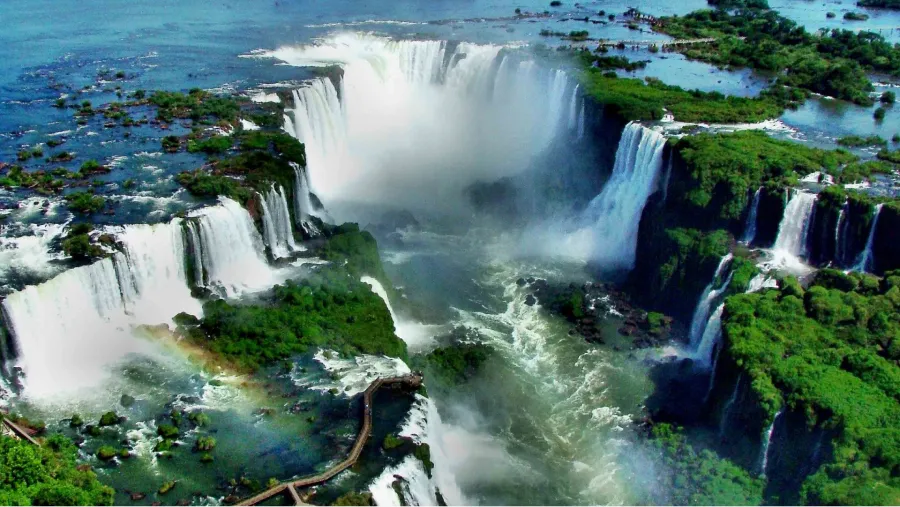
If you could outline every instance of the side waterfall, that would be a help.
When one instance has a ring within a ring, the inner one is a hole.
[[[844,235],[847,225],[846,217],[849,211],[849,202],[845,202],[839,212],[835,229],[835,251],[834,260],[835,264],[839,266],[844,264]]]
[[[873,254],[872,249],[879,219],[883,204],[877,204],[865,247],[853,269],[853,270],[863,272],[871,269]]]
[[[434,344],[433,336],[437,334],[441,326],[428,325],[417,322],[406,320],[401,320],[396,314],[390,301],[387,293],[383,286],[377,279],[367,276],[362,276],[360,281],[370,286],[373,292],[383,300],[391,316],[395,329],[396,335],[404,341],[411,351],[417,351],[429,348]]]
[[[125,250],[89,265],[71,269],[42,284],[31,286],[10,295],[2,304],[3,315],[15,345],[17,363],[24,372],[24,396],[38,398],[64,395],[70,392],[98,385],[108,375],[110,366],[131,353],[152,353],[150,344],[131,336],[131,325],[168,323],[180,311],[201,315],[200,303],[191,298],[186,276],[181,219],[166,224],[125,226],[119,237]]]
[[[308,237],[314,237],[321,234],[316,224],[309,219],[314,216],[318,216],[312,202],[308,176],[306,169],[295,163],[291,162],[295,175],[294,203],[295,215],[295,221],[304,231]],[[327,217],[319,216],[323,220]]]
[[[604,266],[613,269],[630,269],[634,266],[639,224],[641,215],[662,167],[666,137],[633,121],[626,126],[618,147],[612,175],[599,195],[592,200],[584,214],[583,220],[587,223],[593,249],[592,258]]]
[[[743,371],[738,376],[732,394],[723,409],[720,419],[719,437],[724,439],[729,414],[738,397],[740,391],[740,387],[743,377]]]
[[[273,274],[265,259],[263,242],[247,210],[238,203],[226,197],[220,197],[219,205],[204,209],[198,212],[200,255],[195,257],[206,274],[205,285],[227,297],[234,296],[246,291],[271,286]]]
[[[760,472],[762,476],[766,476],[769,459],[769,453],[772,436],[773,435],[776,423],[784,411],[783,407],[775,416],[772,422],[765,433],[763,443],[761,450],[760,463]]]
[[[761,186],[754,194],[745,227],[745,231],[742,240],[747,245],[751,244],[755,238],[757,229],[757,222],[758,210],[762,188]]]
[[[262,209],[263,222],[266,244],[271,250],[273,257],[277,259],[287,257],[298,250],[293,235],[293,229],[286,199],[283,188],[279,185],[277,191],[274,184],[260,201]]]
[[[807,240],[810,219],[816,199],[816,195],[801,191],[795,191],[793,197],[791,197],[785,209],[773,250],[777,252],[797,258],[804,256],[808,253]]]
[[[689,334],[690,345],[696,348],[704,333],[706,324],[710,316],[710,310],[712,302],[721,295],[730,282],[730,277],[720,286],[716,288],[716,282],[722,278],[734,255],[729,253],[722,258],[711,281],[706,287],[699,300],[692,319]]]

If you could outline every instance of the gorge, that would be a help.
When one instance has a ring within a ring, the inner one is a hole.
[[[199,67],[168,58],[162,63],[190,77],[145,68],[151,92],[109,72],[88,92],[64,61],[54,72],[71,80],[33,107],[55,123],[7,141],[17,162],[0,167],[3,209],[3,279],[0,406],[54,449],[66,449],[110,487],[114,504],[234,504],[273,484],[322,472],[345,458],[355,441],[366,389],[379,379],[424,371],[425,387],[414,392],[375,391],[371,436],[352,467],[301,496],[314,504],[438,505],[483,504],[890,503],[897,498],[897,314],[900,201],[883,183],[897,168],[887,155],[811,141],[777,124],[698,123],[697,116],[728,102],[731,116],[768,99],[697,93],[622,77],[573,49],[517,42],[534,25],[560,21],[542,10],[497,19],[503,30],[470,21],[374,22],[379,30],[307,20],[304,35],[251,45],[237,35],[222,60]],[[848,176],[877,158],[891,169],[863,189]],[[690,96],[676,105],[642,102],[644,94]],[[54,443],[58,433],[75,443],[73,449]],[[241,74],[226,84],[219,67]],[[474,26],[491,35],[454,32]],[[604,21],[603,30],[633,29]]]

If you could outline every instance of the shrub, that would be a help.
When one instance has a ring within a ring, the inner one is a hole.
[[[886,112],[885,108],[883,107],[879,107],[874,111],[873,116],[877,121],[883,120],[885,116]]]
[[[216,445],[216,441],[213,437],[209,436],[199,436],[195,443],[195,449],[199,451],[211,451]]]
[[[119,417],[114,411],[105,412],[101,417],[98,425],[102,427],[107,426],[111,426],[119,424]]]
[[[178,428],[172,425],[168,424],[160,424],[157,429],[157,434],[165,439],[174,439],[178,438],[179,434]]]
[[[100,460],[104,461],[108,461],[112,459],[117,456],[117,451],[113,447],[109,446],[101,446],[96,453],[96,455]]]
[[[83,214],[91,214],[100,211],[105,205],[106,201],[104,197],[95,195],[89,192],[80,191],[70,194],[65,197],[68,207],[75,212]]]
[[[884,91],[880,97],[880,102],[887,104],[891,104],[895,103],[896,99],[896,94],[892,91]]]

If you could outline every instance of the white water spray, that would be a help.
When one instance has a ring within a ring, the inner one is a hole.
[[[263,226],[267,245],[276,259],[287,257],[299,250],[294,240],[290,214],[283,188],[279,185],[276,189],[274,184],[260,201],[263,217]]]
[[[802,191],[795,191],[794,196],[788,201],[773,249],[777,252],[797,258],[807,255],[807,239],[810,219],[816,199],[816,195]]]
[[[843,265],[844,249],[843,241],[844,235],[844,231],[846,228],[846,217],[849,210],[849,202],[845,202],[839,212],[835,229],[835,250],[834,261],[836,265]]]
[[[755,238],[757,229],[757,221],[758,209],[762,188],[761,186],[754,194],[751,204],[750,210],[745,227],[744,235],[742,241],[746,244],[751,244]]]
[[[207,275],[206,285],[228,297],[242,293],[271,286],[273,279],[272,271],[265,261],[263,242],[248,212],[238,203],[226,197],[220,197],[219,205],[201,210],[198,215],[201,250],[200,260]]]
[[[705,327],[710,315],[710,309],[713,301],[720,296],[723,291],[727,288],[730,281],[730,275],[724,283],[717,288],[716,281],[721,280],[733,257],[729,252],[721,259],[712,279],[702,293],[692,318],[689,334],[689,340],[692,347],[696,348],[704,333]]]
[[[641,215],[648,199],[656,187],[663,161],[663,149],[667,139],[657,132],[632,121],[625,128],[616,153],[615,164],[610,178],[599,195],[594,198],[577,222],[578,230],[566,236],[561,246],[548,238],[543,244],[552,248],[557,254],[583,259],[592,259],[605,268],[614,270],[634,268],[638,231]],[[557,224],[550,229],[559,229]]]
[[[878,223],[883,204],[877,204],[865,247],[853,269],[860,272],[864,272],[872,269],[873,251],[872,251]]]
[[[771,423],[765,433],[763,443],[761,450],[760,462],[760,472],[762,476],[766,476],[769,460],[769,451],[770,449],[772,436],[774,432],[776,423],[785,410],[783,408],[777,412]]]
[[[491,181],[523,171],[534,156],[545,150],[568,121],[572,88],[565,72],[545,69],[523,56],[504,54],[502,46],[461,43],[452,49],[442,41],[396,41],[364,34],[337,34],[308,46],[280,48],[265,54],[295,66],[340,66],[343,72],[338,83],[321,77],[296,90],[293,109],[289,109],[285,129],[306,144],[311,189],[328,203],[338,199],[392,204],[407,207],[445,202],[451,206],[459,202],[462,190],[475,181]]]

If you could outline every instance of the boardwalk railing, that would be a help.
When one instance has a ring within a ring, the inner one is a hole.
[[[371,383],[364,393],[363,422],[362,426],[350,453],[346,459],[325,471],[316,475],[281,483],[241,502],[239,505],[256,505],[275,496],[289,493],[296,506],[302,504],[297,490],[326,482],[327,481],[356,463],[370,435],[372,426],[372,398],[375,391],[384,385],[404,384],[417,389],[422,383],[422,374],[414,373],[406,376],[380,378]]]

